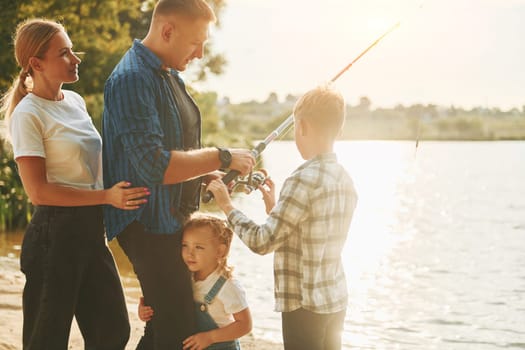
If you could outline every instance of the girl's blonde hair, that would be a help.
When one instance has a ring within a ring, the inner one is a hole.
[[[219,262],[219,271],[227,278],[231,278],[234,267],[228,266],[227,259],[233,237],[233,232],[225,220],[209,215],[194,213],[184,225],[184,231],[191,228],[200,228],[207,227],[218,240],[220,244],[224,244],[226,248],[224,256]]]
[[[33,77],[33,72],[29,62],[31,57],[36,57],[43,58],[49,47],[51,40],[55,34],[61,31],[65,32],[64,27],[59,23],[52,21],[38,18],[26,20],[18,24],[14,38],[15,57],[18,65],[21,69],[20,73],[15,77],[11,86],[1,100],[0,114],[4,114],[6,121],[10,118],[14,109],[18,104],[31,90],[30,86],[25,82],[29,76]]]

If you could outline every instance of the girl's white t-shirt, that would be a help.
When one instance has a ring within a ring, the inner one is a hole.
[[[245,293],[240,284],[234,279],[231,278],[226,281],[221,289],[210,305],[208,307],[208,312],[220,329],[221,328],[235,321],[233,315],[247,308],[248,306]],[[197,281],[193,280],[193,292],[194,300],[198,302],[204,303],[204,297],[206,296],[220,276],[217,270],[202,281]]]
[[[94,126],[92,120],[87,111],[85,103],[82,97],[73,91],[63,90],[64,98],[59,101],[47,100],[30,93],[23,98],[13,111],[9,123],[9,130],[15,159],[24,156],[35,156],[45,158],[47,182],[83,189],[102,189],[102,143],[100,135]]]

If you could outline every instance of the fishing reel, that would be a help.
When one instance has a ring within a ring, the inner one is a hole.
[[[231,189],[232,191],[238,186],[243,186],[242,190],[245,194],[249,194],[255,190],[264,183],[268,175],[267,171],[262,168],[252,172],[244,177],[239,177],[235,180],[233,185]]]

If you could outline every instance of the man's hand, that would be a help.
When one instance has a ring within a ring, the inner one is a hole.
[[[256,161],[251,151],[244,149],[229,149],[232,156],[232,161],[230,165],[230,169],[239,171],[242,176],[246,175],[250,173],[255,165]]]

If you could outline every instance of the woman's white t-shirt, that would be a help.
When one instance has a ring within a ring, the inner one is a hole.
[[[229,278],[224,284],[219,292],[208,307],[208,311],[210,315],[220,328],[234,322],[233,314],[241,311],[247,308],[248,306],[244,290],[236,280]],[[193,292],[194,300],[203,303],[206,296],[220,276],[217,270],[202,281],[197,281],[193,280]]]
[[[46,100],[30,93],[23,98],[13,111],[9,124],[9,128],[15,159],[24,156],[35,156],[45,158],[45,162],[48,182],[83,189],[102,189],[102,143],[100,135],[94,126],[92,120],[87,111],[85,103],[81,96],[72,91],[63,90],[64,98],[59,101]]]

